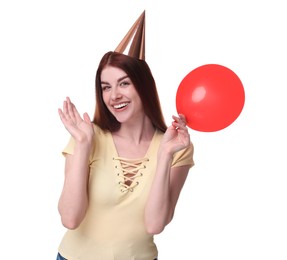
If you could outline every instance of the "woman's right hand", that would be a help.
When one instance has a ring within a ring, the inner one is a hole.
[[[75,140],[77,142],[85,144],[92,145],[92,141],[94,134],[93,124],[92,123],[88,114],[84,113],[82,118],[78,112],[75,106],[71,101],[69,97],[67,97],[65,101],[63,103],[63,109],[58,108],[59,115],[62,122],[67,130]]]

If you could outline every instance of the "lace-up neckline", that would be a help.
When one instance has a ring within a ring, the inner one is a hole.
[[[148,158],[132,159],[128,159],[120,157],[114,157],[113,159],[119,161],[121,166],[121,167],[116,166],[114,167],[118,169],[117,176],[119,177],[119,181],[118,183],[122,192],[133,192],[134,188],[140,184],[140,177],[144,175],[142,174],[141,170],[146,168],[145,162],[148,162],[149,160]]]

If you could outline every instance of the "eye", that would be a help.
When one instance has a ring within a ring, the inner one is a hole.
[[[107,85],[103,85],[102,87],[102,91],[105,92],[109,91],[111,88],[111,86]]]
[[[125,80],[125,81],[120,82],[120,86],[122,87],[129,86],[131,84],[130,81]]]

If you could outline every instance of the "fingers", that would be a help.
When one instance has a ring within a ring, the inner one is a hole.
[[[177,115],[179,116],[175,116],[173,115],[172,117],[174,121],[173,121],[172,125],[173,125],[175,129],[179,129],[186,130],[187,132],[186,121],[185,116],[181,114]]]
[[[179,114],[179,118],[186,124],[186,119],[184,115],[183,114]]]
[[[70,121],[74,123],[75,123],[80,120],[81,120],[81,118],[75,106],[71,101],[69,97],[67,97],[65,101],[63,103],[63,109],[61,110],[59,109],[60,116],[65,118],[65,120]]]
[[[64,100],[63,105],[63,109],[58,108],[58,112],[62,121],[65,125],[70,124],[74,124],[76,125],[84,121],[87,123],[91,124],[91,120],[88,114],[84,112],[83,119],[80,115],[76,107],[71,101],[69,97],[66,97],[66,100]]]
[[[69,114],[68,107],[67,98],[63,103],[63,107],[61,110],[59,107],[58,112],[60,117],[63,123],[67,122],[68,118],[69,118]]]
[[[186,125],[186,120],[184,115],[179,115],[177,116],[173,115],[172,117],[173,121],[171,126],[168,129],[166,137],[167,143],[169,146],[170,144],[172,148],[175,152],[186,147],[190,144],[190,137],[187,126]]]
[[[67,97],[65,102],[64,103],[67,108],[66,110],[67,112],[67,116],[71,118],[70,119],[74,122],[76,122],[76,118],[75,111],[76,110],[74,105],[71,101],[69,97]]]
[[[86,113],[84,113],[83,116],[85,122],[91,124],[91,120],[88,114]]]
[[[58,113],[62,122],[65,126],[67,126],[71,120],[70,121],[70,117],[68,111],[68,106],[66,101],[64,101],[63,103],[63,107],[61,110],[59,107],[58,112]]]
[[[62,110],[62,109],[59,108],[58,111],[58,113],[62,122],[64,123],[65,119],[65,116]]]

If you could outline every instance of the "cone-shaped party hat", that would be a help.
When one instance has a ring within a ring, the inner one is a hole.
[[[130,42],[132,40],[131,45],[130,43],[130,48],[127,55],[131,57],[137,58],[143,60],[145,60],[145,10],[136,21],[133,25],[120,43],[115,50],[115,52],[124,53],[125,50],[127,46]]]

